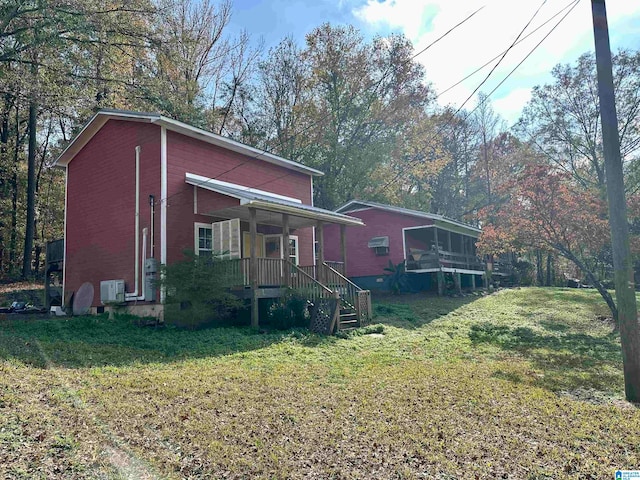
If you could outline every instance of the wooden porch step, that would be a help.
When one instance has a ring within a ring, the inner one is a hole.
[[[340,328],[338,329],[343,330],[349,328],[357,328],[359,325],[358,319],[354,320],[340,321]]]
[[[348,312],[340,314],[339,321],[338,329],[341,330],[354,329],[359,327],[360,323],[356,313],[353,311]]]

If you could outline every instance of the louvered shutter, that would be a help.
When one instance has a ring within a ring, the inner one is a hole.
[[[234,219],[212,223],[212,244],[214,254],[222,255],[222,258],[241,258],[240,235],[240,220],[236,218]]]

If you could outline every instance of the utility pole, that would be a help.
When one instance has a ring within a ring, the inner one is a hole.
[[[638,323],[633,271],[629,243],[629,231],[626,212],[626,206],[622,164],[620,150],[617,115],[616,111],[610,46],[606,13],[605,0],[592,0],[592,11],[602,132],[611,236],[615,278],[615,289],[618,311],[618,319],[621,341],[626,399],[633,402],[640,402],[640,324]]]

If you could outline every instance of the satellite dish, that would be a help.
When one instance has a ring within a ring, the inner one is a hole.
[[[73,315],[86,315],[89,311],[91,305],[93,301],[94,293],[94,288],[92,284],[88,282],[83,283],[75,294],[73,300],[72,309]]]

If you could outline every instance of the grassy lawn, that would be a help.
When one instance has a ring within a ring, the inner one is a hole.
[[[624,401],[619,340],[606,320],[607,310],[596,291],[532,288],[502,291],[483,298],[388,297],[374,302],[379,327],[358,331],[345,338],[321,337],[298,331],[261,334],[241,329],[185,331],[136,327],[129,317],[110,322],[104,317],[0,322],[0,478],[257,478],[274,479],[297,478],[340,479],[409,478],[611,479],[617,468],[640,468],[640,410]]]

